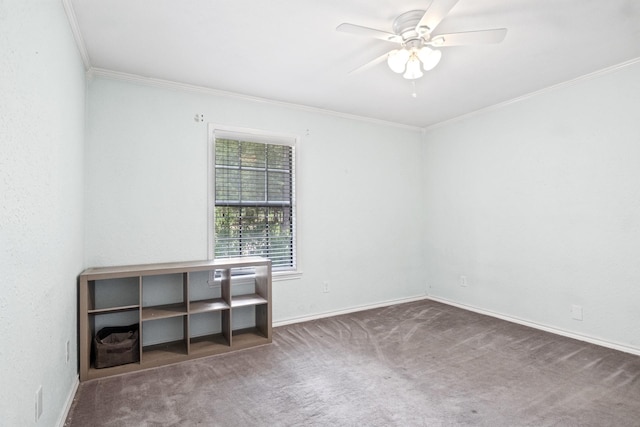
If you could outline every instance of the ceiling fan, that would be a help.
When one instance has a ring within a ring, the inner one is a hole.
[[[441,59],[442,52],[436,48],[443,47],[482,44],[499,43],[506,37],[507,29],[503,28],[435,35],[433,32],[439,24],[456,4],[460,0],[429,0],[426,10],[413,10],[402,14],[393,21],[393,33],[349,23],[342,23],[335,29],[341,32],[375,38],[399,45],[399,47],[352,71],[361,70],[377,64],[386,59],[391,70],[397,73],[403,73],[403,77],[410,80],[414,80],[423,76],[422,68],[426,71],[433,69]]]

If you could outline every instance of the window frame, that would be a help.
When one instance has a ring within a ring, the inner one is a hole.
[[[300,253],[298,246],[298,223],[299,211],[297,203],[297,170],[299,151],[299,136],[254,129],[219,125],[209,123],[208,129],[208,153],[207,157],[208,163],[207,197],[208,203],[207,221],[208,231],[208,259],[214,259],[215,251],[215,144],[216,138],[225,139],[233,139],[257,143],[286,145],[293,146],[294,152],[292,175],[292,196],[291,205],[293,209],[292,227],[293,231],[293,252],[294,266],[290,269],[273,271],[273,280],[283,280],[299,278],[302,274]]]

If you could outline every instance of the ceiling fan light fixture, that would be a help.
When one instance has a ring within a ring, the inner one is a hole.
[[[424,76],[423,71],[430,71],[438,65],[443,54],[439,49],[443,47],[482,44],[492,44],[502,42],[507,32],[507,28],[501,28],[461,32],[446,34],[432,34],[459,0],[422,0],[426,5],[426,10],[411,10],[396,17],[392,24],[392,32],[367,27],[348,23],[341,23],[336,29],[342,32],[371,37],[397,44],[396,49],[382,55],[355,70],[359,70],[379,63],[387,59],[388,66],[395,73],[402,74],[405,79],[414,80]]]
[[[407,62],[411,54],[405,49],[397,49],[399,50],[394,50],[389,53],[387,60],[388,65],[393,72],[400,73],[404,73]]]
[[[442,56],[442,51],[432,49],[424,45],[417,53],[418,58],[419,58],[423,65],[424,70],[427,71],[432,70],[439,62]]]
[[[403,75],[404,78],[411,80],[419,78],[423,76],[421,69],[421,65],[420,61],[414,53],[410,58],[406,66],[406,71]]]

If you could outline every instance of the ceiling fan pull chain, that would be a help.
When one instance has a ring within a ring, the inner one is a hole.
[[[413,98],[417,98],[417,92],[416,87],[415,80],[411,80],[413,92],[412,90],[412,96]]]

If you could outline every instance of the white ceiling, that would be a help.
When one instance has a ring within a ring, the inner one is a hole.
[[[389,69],[384,62],[355,74],[350,71],[392,49],[395,45],[379,40],[337,32],[335,28],[341,23],[347,22],[392,32],[392,22],[399,14],[416,9],[424,9],[428,1],[411,0],[69,0],[88,56],[89,67],[160,79],[420,127],[425,127],[640,57],[640,0],[460,0],[432,34],[507,27],[509,32],[502,44],[443,48],[443,58],[438,66],[416,82],[417,97],[413,99],[411,83]]]

